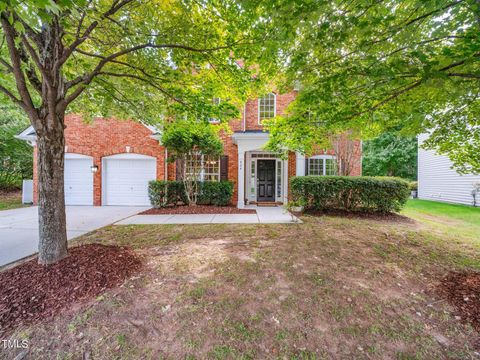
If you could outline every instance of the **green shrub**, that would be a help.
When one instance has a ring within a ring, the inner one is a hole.
[[[337,176],[305,176],[292,178],[291,183],[292,196],[294,201],[301,204],[307,210],[343,210],[351,212],[361,211],[364,212],[374,212],[385,213],[394,211],[398,211],[403,207],[410,195],[409,183],[402,179],[387,177],[359,177]]]
[[[154,208],[159,208],[178,205],[180,203],[184,205],[188,204],[188,198],[185,189],[184,183],[181,181],[158,181],[157,180],[149,182],[149,197],[151,203]],[[223,206],[229,205],[231,201],[233,193],[233,183],[228,181],[223,181],[219,182],[199,182],[198,191],[197,204]]]
[[[149,190],[148,188],[149,198],[151,203],[154,208],[160,208],[170,206],[175,206],[179,203],[188,204],[188,199],[186,195],[185,188],[183,182],[179,181],[159,181],[155,180],[149,182]]]
[[[229,181],[223,181],[219,182],[207,182],[199,183],[199,193],[197,201],[198,204],[207,205],[225,206],[230,204],[233,194],[233,183]]]
[[[416,181],[411,181],[409,184],[410,190],[413,191],[417,191],[418,189],[418,182]]]

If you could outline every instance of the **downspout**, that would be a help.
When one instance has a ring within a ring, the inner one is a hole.
[[[246,101],[244,104],[243,122],[243,132],[247,131],[246,130]]]
[[[167,181],[168,181],[168,161],[167,163],[168,156],[168,152],[167,148],[164,148],[164,180]]]

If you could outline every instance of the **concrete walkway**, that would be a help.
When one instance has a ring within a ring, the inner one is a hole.
[[[152,224],[247,224],[270,223],[300,223],[301,221],[282,207],[249,207],[256,210],[257,214],[191,214],[187,215],[183,214],[165,215],[138,215],[130,217],[115,223],[115,225],[129,225]]]
[[[38,249],[38,208],[33,206],[24,208],[0,211],[0,266],[5,265],[36,253]],[[83,206],[67,206],[66,210],[67,230],[67,237],[69,240],[94,230],[111,224],[115,222],[138,213],[149,208],[143,207],[107,206],[103,207]]]

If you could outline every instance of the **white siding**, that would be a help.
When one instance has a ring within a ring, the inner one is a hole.
[[[418,138],[418,196],[420,199],[440,201],[472,205],[473,201],[472,192],[474,183],[480,182],[480,175],[461,175],[451,168],[452,162],[445,156],[436,154],[434,151],[422,149],[421,145],[428,136],[427,134],[421,134]]]

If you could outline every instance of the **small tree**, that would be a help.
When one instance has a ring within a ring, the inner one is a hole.
[[[357,142],[349,138],[350,133],[346,133],[338,135],[333,135],[329,138],[336,157],[336,164],[337,174],[343,176],[349,176],[357,165],[359,165],[360,157],[360,148]]]
[[[196,205],[199,189],[198,184],[202,170],[201,161],[202,156],[220,156],[223,152],[223,144],[213,126],[209,123],[186,120],[171,122],[166,128],[162,136],[162,144],[166,147],[169,152],[169,161],[177,160],[177,166],[180,166],[179,171],[182,177],[187,195],[190,204]]]

